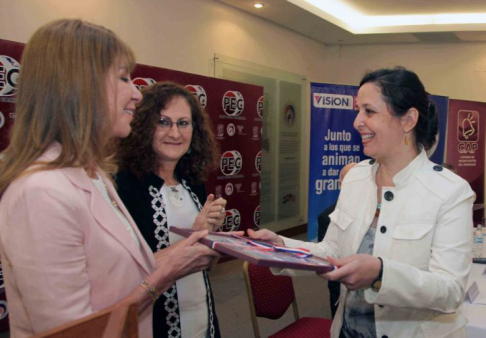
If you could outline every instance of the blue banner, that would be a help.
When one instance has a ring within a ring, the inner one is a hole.
[[[361,137],[353,127],[353,123],[356,116],[355,109],[355,102],[358,86],[351,86],[316,83],[311,83],[311,129],[309,179],[308,222],[308,241],[317,239],[317,221],[319,214],[336,202],[339,194],[339,174],[343,166],[352,162],[359,162],[366,158],[362,151]]]
[[[309,179],[308,222],[308,240],[312,241],[317,238],[318,216],[337,201],[340,189],[339,182],[339,174],[343,166],[352,162],[360,162],[368,157],[362,153],[361,137],[353,127],[353,123],[356,116],[355,109],[355,103],[358,87],[354,86],[326,84],[320,83],[311,83],[311,129]],[[443,162],[445,149],[448,109],[448,97],[430,95],[430,99],[435,103],[439,113],[439,129],[438,142],[428,153],[431,160],[439,164]]]

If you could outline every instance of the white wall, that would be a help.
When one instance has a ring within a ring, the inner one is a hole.
[[[333,66],[329,75],[333,82],[348,84],[357,84],[367,70],[398,65],[404,66],[416,72],[422,80],[426,88],[431,94],[449,96],[450,98],[486,102],[486,43],[453,43],[449,44],[419,44],[340,46],[328,46],[326,50],[329,61]]]
[[[138,62],[151,65],[209,76],[213,75],[210,63],[216,53],[304,75],[311,79],[321,79],[325,77],[325,46],[317,42],[289,30],[213,0],[26,0],[0,0],[0,38],[21,42],[26,42],[35,29],[47,22],[64,17],[81,18],[110,28],[132,47],[136,53]]]

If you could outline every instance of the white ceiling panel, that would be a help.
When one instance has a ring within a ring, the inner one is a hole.
[[[216,0],[262,18],[326,44],[372,44],[395,43],[429,43],[486,41],[486,24],[466,27],[470,31],[464,31],[464,25],[454,25],[437,27],[407,26],[407,33],[402,33],[405,28],[397,27],[390,29],[394,33],[360,34],[354,34],[333,23],[335,20],[327,20],[285,0],[266,0],[258,1],[264,4],[263,9],[257,9],[252,6],[257,0]],[[353,11],[369,16],[410,15],[432,15],[454,13],[484,13],[486,19],[486,0],[340,0],[344,6],[352,6]],[[330,0],[319,0],[325,3]]]

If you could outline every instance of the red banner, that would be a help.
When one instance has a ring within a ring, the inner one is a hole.
[[[24,45],[24,44],[12,42],[0,39],[0,151],[4,150],[8,144],[8,136],[15,117],[15,96],[16,88],[20,67],[20,60]]]
[[[16,88],[20,67],[20,60],[24,44],[3,40],[0,39],[0,151],[2,151],[7,147],[9,140],[9,132],[13,124],[15,116]],[[4,286],[3,275],[0,263],[0,332],[8,331],[9,327],[8,322],[8,311]]]
[[[260,224],[260,201],[261,139],[263,104],[263,87],[207,77],[155,67],[138,64],[133,75],[133,81],[139,89],[159,81],[168,80],[176,82],[187,87],[198,99],[210,116],[222,153],[218,170],[211,175],[206,183],[206,191],[228,200],[225,220],[222,231],[245,230]],[[4,40],[0,40],[0,152],[8,146],[9,133],[15,117],[15,92],[20,66],[20,60],[24,44]],[[7,307],[2,277],[0,288],[0,332],[8,331]]]
[[[467,180],[477,195],[475,204],[483,204],[484,200],[485,138],[486,116],[486,103],[449,99],[449,106],[448,130],[447,143],[447,162],[453,165],[457,172],[457,174]],[[484,212],[483,208],[474,212],[474,222],[477,223],[481,222]]]

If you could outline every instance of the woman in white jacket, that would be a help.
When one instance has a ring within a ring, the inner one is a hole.
[[[364,153],[373,158],[357,164],[345,177],[335,212],[330,217],[332,222],[322,243],[306,243],[281,237],[267,230],[249,233],[252,237],[269,240],[292,247],[306,247],[315,255],[326,257],[338,268],[322,276],[327,279],[342,282],[340,302],[331,331],[333,337],[435,337],[466,337],[465,325],[467,321],[458,309],[463,301],[467,277],[471,267],[471,250],[472,206],[475,196],[468,183],[450,171],[429,161],[425,152],[435,144],[438,128],[438,114],[417,74],[400,67],[392,69],[382,69],[367,74],[361,82],[357,98],[357,116],[354,123],[362,138]],[[296,275],[297,271],[280,271],[285,274]]]

